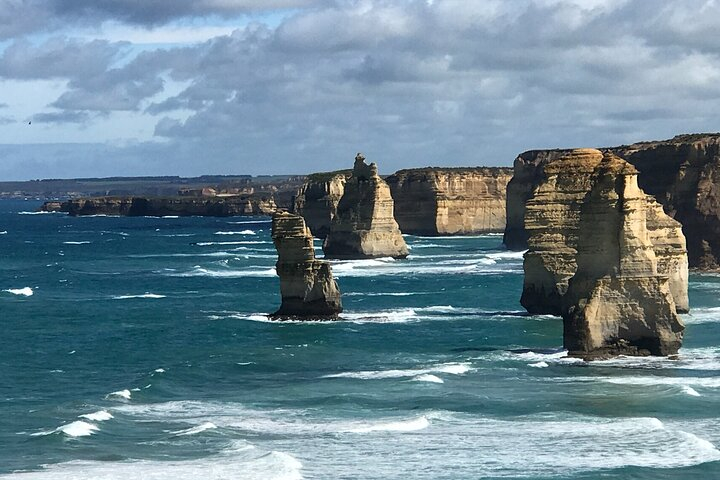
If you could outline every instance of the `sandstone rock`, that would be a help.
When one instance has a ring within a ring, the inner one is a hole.
[[[687,240],[689,267],[704,270],[720,270],[720,134],[694,134],[678,136],[670,140],[638,143],[633,145],[601,149],[611,151],[635,166],[639,170],[638,184],[645,192],[656,197],[666,213],[681,223],[683,233]],[[527,246],[527,233],[524,228],[525,204],[534,189],[543,179],[543,166],[570,150],[536,150],[523,153],[515,161],[513,178],[508,185],[507,200],[507,223],[504,240],[506,247],[515,250],[524,250]]]
[[[352,173],[351,169],[333,172],[312,174],[308,176],[306,181],[298,191],[294,199],[293,212],[302,216],[315,237],[325,238],[329,232],[331,223],[336,214],[338,204],[344,192],[346,180]]]
[[[580,202],[576,246],[577,271],[569,281],[568,292],[562,297],[562,314],[564,322],[564,345],[572,355],[590,358],[621,354],[632,355],[675,355],[681,345],[684,326],[677,314],[667,275],[658,274],[658,264],[648,228],[648,210],[658,210],[648,206],[648,197],[637,185],[637,169],[613,154],[586,150],[572,154],[545,167],[549,182],[560,183],[575,176],[576,170],[581,170],[579,177],[589,179],[587,194]],[[585,172],[594,166],[590,176]],[[534,241],[532,232],[529,241]]]
[[[272,196],[249,195],[247,196],[210,197],[190,197],[184,196],[166,197],[90,197],[67,200],[60,205],[59,211],[67,212],[72,216],[97,215],[126,216],[214,216],[257,215],[271,215],[276,209],[276,204]],[[53,202],[45,204],[41,209],[57,209],[57,205]]]
[[[501,232],[505,229],[506,187],[512,176],[512,171],[507,168],[439,168],[429,167],[427,168],[401,170],[385,179],[390,187],[394,203],[394,215],[402,233],[418,235],[458,235],[493,232]]]
[[[378,176],[377,167],[374,163],[367,165],[363,156],[358,154],[355,160],[352,176],[347,179],[343,195],[338,205],[336,215],[332,221],[330,231],[324,242],[323,247],[326,258],[349,259],[356,259],[380,257],[389,257],[402,258],[408,255],[407,247],[393,215],[393,200],[388,185]]]
[[[591,149],[580,149],[571,151],[554,151],[552,157],[545,157],[542,163],[542,172],[536,174],[542,179],[532,192],[523,209],[525,213],[525,233],[528,237],[528,251],[525,255],[524,266],[525,273],[521,303],[530,313],[562,315],[562,300],[567,291],[569,279],[577,272],[578,238],[581,232],[581,212],[594,185],[597,170],[603,160],[603,155],[600,151]],[[653,253],[656,259],[656,267],[659,273],[669,278],[669,286],[678,312],[686,312],[689,308],[687,289],[688,271],[685,240],[680,229],[680,224],[664,214],[661,207],[653,198],[643,193],[644,224]]]
[[[285,212],[276,212],[272,219],[272,239],[278,253],[278,260],[276,264],[276,270],[279,277],[282,300],[281,308],[271,316],[277,318],[335,318],[342,310],[341,295],[328,262],[315,259],[312,235],[301,216]]]

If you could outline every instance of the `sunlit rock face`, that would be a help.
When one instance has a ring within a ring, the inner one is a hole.
[[[334,319],[342,310],[341,296],[337,283],[334,279],[329,262],[315,259],[312,235],[301,216],[285,212],[276,212],[272,219],[272,239],[278,253],[278,260],[276,264],[276,270],[279,277],[282,302],[280,309],[271,316],[277,318],[313,318]]]
[[[338,205],[336,214],[332,221],[330,230],[323,244],[323,248],[326,258],[345,259],[357,259],[383,257],[405,258],[408,254],[408,249],[393,215],[394,203],[387,183],[378,174],[375,163],[366,164],[362,155],[358,154],[355,160],[352,176],[347,179],[342,197]]]
[[[506,203],[506,187],[512,176],[512,170],[508,168],[442,168],[429,167],[425,168],[401,170],[385,179],[390,187],[394,203],[394,216],[402,232],[407,234],[433,236],[438,235],[463,235],[496,232],[501,232],[505,229]]]
[[[675,137],[669,140],[637,143],[632,145],[600,149],[604,151],[609,151],[625,159],[639,170],[638,183],[645,193],[652,195],[662,206],[665,213],[681,223],[684,236],[687,240],[688,259],[690,268],[702,270],[720,270],[720,134],[688,134]],[[515,161],[513,179],[508,183],[507,200],[507,223],[504,239],[505,246],[513,250],[523,250],[527,248],[527,232],[524,225],[525,207],[535,188],[543,179],[543,169],[546,164],[569,152],[569,150],[535,150],[522,153]]]

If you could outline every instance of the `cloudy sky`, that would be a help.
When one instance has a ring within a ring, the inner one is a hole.
[[[0,0],[0,180],[111,175],[304,173],[348,167],[360,150],[386,174],[403,167],[435,165],[510,165],[518,152],[533,148],[612,145],[671,137],[678,133],[720,131],[720,0]]]

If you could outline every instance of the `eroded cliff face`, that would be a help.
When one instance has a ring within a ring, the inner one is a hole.
[[[275,318],[319,318],[334,319],[342,310],[341,296],[337,283],[334,279],[329,263],[315,258],[312,235],[301,216],[285,212],[276,212],[272,219],[272,239],[278,253],[278,260],[276,264],[276,271],[280,279],[282,302],[280,309],[271,316]]]
[[[217,197],[179,197],[94,197],[73,199],[62,202],[58,207],[57,202],[48,202],[41,208],[50,211],[59,211],[66,212],[73,216],[96,215],[127,216],[219,216],[252,215],[270,215],[277,209],[273,197],[255,196]]]
[[[338,204],[344,192],[346,180],[352,173],[351,169],[333,172],[312,174],[308,176],[307,180],[298,191],[294,199],[293,212],[303,216],[307,225],[315,237],[325,238],[329,232],[331,223],[336,214]]]
[[[332,221],[330,230],[323,244],[323,248],[326,258],[347,259],[356,259],[382,257],[404,258],[408,255],[407,247],[393,215],[394,204],[388,185],[377,173],[377,167],[374,163],[367,165],[363,156],[359,153],[356,157],[352,175],[345,184],[344,193],[338,205],[336,215]]]
[[[646,142],[625,146],[600,149],[616,154],[636,167],[639,171],[638,184],[647,193],[654,196],[663,207],[664,211],[680,223],[687,243],[689,267],[704,270],[720,270],[720,134],[681,135],[666,141]],[[546,164],[564,154],[570,150],[537,150],[523,153],[515,161],[513,178],[508,185],[507,200],[507,223],[504,240],[507,247],[514,250],[524,250],[527,246],[527,233],[524,228],[525,206],[533,191],[544,178],[543,170]]]
[[[656,253],[648,227],[649,216],[655,215],[657,209],[649,204],[648,197],[637,185],[637,169],[613,154],[587,151],[575,155],[571,165],[561,159],[545,168],[549,181],[562,182],[565,177],[574,177],[577,169],[581,170],[578,176],[589,180],[587,192],[578,211],[578,224],[576,246],[576,272],[569,281],[567,293],[562,297],[562,314],[564,322],[564,345],[570,354],[590,359],[620,354],[631,355],[668,355],[677,353],[681,345],[684,326],[677,314],[668,276],[659,273]]]
[[[530,313],[563,315],[563,298],[567,293],[569,281],[577,272],[579,251],[578,240],[587,224],[581,215],[597,181],[598,170],[604,161],[602,152],[592,149],[579,149],[560,153],[553,159],[547,159],[543,165],[542,180],[532,193],[525,206],[525,231],[528,236],[528,250],[524,258],[525,273],[521,303]],[[668,285],[678,311],[685,312],[689,310],[688,289],[688,268],[685,240],[679,223],[667,216],[653,197],[641,192],[637,194],[643,198],[635,203],[643,212],[643,223],[655,260],[658,273],[668,278]]]
[[[494,232],[501,232],[505,229],[506,187],[512,176],[511,168],[479,168],[428,168],[401,170],[386,178],[394,201],[394,215],[402,233],[418,235],[458,235]]]

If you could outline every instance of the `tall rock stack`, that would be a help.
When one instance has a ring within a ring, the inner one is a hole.
[[[330,231],[324,242],[323,247],[326,258],[345,259],[358,259],[382,257],[405,258],[408,254],[408,249],[393,215],[394,205],[390,190],[386,182],[379,177],[375,162],[367,166],[363,154],[357,154],[352,175],[346,182],[343,196],[338,205],[336,214],[331,224]]]
[[[328,262],[315,259],[312,235],[301,216],[285,212],[276,212],[272,218],[272,239],[278,253],[278,260],[276,264],[276,270],[279,277],[282,300],[281,308],[271,316],[277,318],[335,318],[342,310],[341,295]]]
[[[580,228],[580,217],[581,209],[592,187],[596,170],[604,157],[600,151],[592,149],[579,149],[564,151],[555,151],[553,158],[545,158],[532,181],[533,189],[529,199],[523,204],[524,220],[523,234],[528,238],[524,264],[525,275],[521,303],[530,313],[560,315],[562,311],[562,299],[567,291],[569,279],[577,272],[577,245]],[[664,213],[662,207],[652,197],[643,193],[647,215],[647,226],[649,238],[655,253],[659,273],[668,277],[670,289],[678,312],[689,311],[687,250],[680,224]]]
[[[294,213],[301,215],[314,236],[320,238],[325,238],[329,232],[332,221],[336,215],[339,202],[343,195],[346,181],[352,174],[351,169],[332,172],[311,174],[295,196],[293,209]]]
[[[512,170],[508,168],[471,167],[465,168],[441,168],[429,167],[425,168],[401,170],[385,179],[390,187],[394,203],[394,215],[402,233],[418,235],[462,235],[503,231],[505,227],[506,207],[506,187],[512,176]]]
[[[562,314],[564,322],[564,345],[572,355],[591,359],[611,355],[668,355],[676,353],[681,345],[684,326],[677,314],[667,275],[658,274],[658,263],[648,228],[648,196],[637,186],[637,171],[633,166],[611,153],[607,153],[597,162],[598,155],[583,150],[584,161],[577,159],[583,177],[590,166],[595,164],[588,191],[580,206],[576,250],[577,271],[569,281],[568,291],[562,298]],[[574,172],[568,167],[561,172],[551,170],[547,175],[572,176]]]

